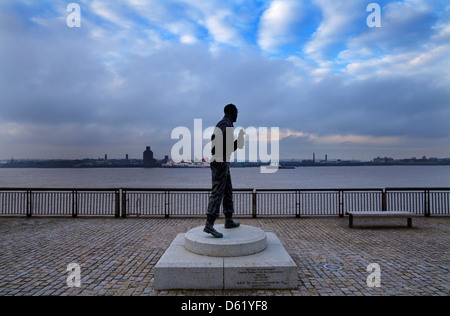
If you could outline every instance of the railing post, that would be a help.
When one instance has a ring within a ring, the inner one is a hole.
[[[339,217],[344,217],[344,209],[343,194],[343,190],[339,190]]]
[[[27,191],[27,203],[26,216],[27,218],[31,218],[32,216],[32,191],[28,190]]]
[[[78,192],[75,190],[73,190],[72,193],[72,216],[73,218],[77,218],[78,214]]]
[[[257,218],[257,191],[254,189],[252,193],[252,216],[253,218]]]
[[[122,190],[122,218],[125,219],[127,215],[126,216],[127,212],[127,194],[126,190]]]
[[[387,193],[385,189],[384,189],[382,193],[382,211],[387,211]]]
[[[431,213],[430,196],[430,190],[425,190],[425,217],[431,217]]]
[[[300,218],[301,217],[300,202],[301,198],[300,200],[301,191],[296,191],[296,218]]]
[[[165,215],[165,218],[169,218],[170,216],[169,211],[170,207],[169,200],[170,196],[169,198],[169,191],[165,191],[164,196],[165,194],[165,207],[164,211]]]
[[[120,218],[120,190],[116,190],[115,193],[115,218]]]

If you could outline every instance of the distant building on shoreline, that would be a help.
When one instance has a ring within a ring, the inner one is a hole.
[[[152,150],[151,152],[151,147],[147,145],[146,150],[143,154],[143,166],[146,167],[156,167],[154,166],[158,163],[157,162],[154,158],[154,155]]]
[[[376,163],[393,163],[394,161],[394,159],[390,157],[385,157],[383,158],[379,156],[378,157],[373,159],[373,162]]]

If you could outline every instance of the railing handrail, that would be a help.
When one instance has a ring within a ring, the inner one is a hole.
[[[450,188],[448,187],[409,187],[403,188],[397,187],[399,188],[393,188],[389,187],[384,189],[386,190],[384,191],[450,191]]]
[[[159,188],[120,188],[120,190],[130,192],[145,192],[149,191],[162,192],[210,192],[212,188]],[[247,188],[236,188],[238,189],[233,189],[233,191],[238,192],[253,192],[254,190],[255,189]]]
[[[114,192],[122,190],[119,188],[0,188],[0,192],[3,191],[19,191],[50,192],[69,192],[73,191],[84,192]]]
[[[385,189],[375,188],[351,188],[331,189],[321,188],[319,189],[255,189],[255,191],[260,192],[341,192],[339,191],[348,192],[367,192],[367,191],[371,192],[375,191],[377,192],[381,192]]]
[[[310,188],[288,188],[284,189],[280,188],[276,189],[266,189],[244,188],[233,188],[233,191],[237,192],[241,191],[276,192],[281,192],[314,191],[318,192],[323,191],[353,191],[357,192],[370,191],[450,191],[450,187],[388,187],[384,188],[316,188],[318,189]],[[133,188],[123,187],[101,188],[81,188],[77,187],[71,188],[42,188],[32,187],[28,188],[24,187],[1,187],[0,191],[74,191],[87,192],[89,191],[98,192],[107,191],[160,191],[187,192],[194,191],[207,192],[211,191],[211,188]]]

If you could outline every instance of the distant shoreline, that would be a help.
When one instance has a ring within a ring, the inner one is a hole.
[[[175,169],[180,169],[180,167],[163,167],[161,162],[153,165],[145,166],[141,163],[126,163],[122,161],[100,162],[95,163],[76,160],[50,160],[48,161],[19,161],[0,164],[0,168],[9,169],[29,169],[33,168],[40,169],[101,169],[114,168],[112,169],[125,168],[145,169],[152,168]],[[304,162],[282,161],[280,163],[280,169],[284,169],[301,168],[305,167],[309,168],[314,167],[334,167],[357,166],[441,166],[450,165],[450,159],[446,159],[441,161],[401,161],[401,160],[382,163],[378,162],[362,162],[348,161],[326,162]],[[236,168],[247,168],[258,167],[268,164],[256,163],[231,163],[231,167]],[[181,169],[199,169],[192,167],[187,167]]]

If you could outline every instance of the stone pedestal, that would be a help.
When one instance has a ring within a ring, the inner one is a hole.
[[[185,246],[186,250],[199,255],[215,257],[236,257],[252,255],[264,251],[267,247],[267,236],[265,232],[255,227],[247,226],[243,226],[230,230],[225,229],[222,225],[216,228],[218,232],[222,233],[224,237],[220,239],[215,238],[212,236],[203,232],[203,227],[199,227],[192,230],[185,234]]]
[[[206,290],[237,289],[289,289],[297,287],[297,267],[295,263],[286,251],[274,233],[266,233],[255,227],[241,225],[243,226],[229,231],[217,225],[216,229],[224,234],[224,239],[216,239],[203,232],[203,227],[196,228],[185,234],[179,234],[155,267],[155,289],[160,290],[171,290],[188,289],[197,290],[202,289]]]

